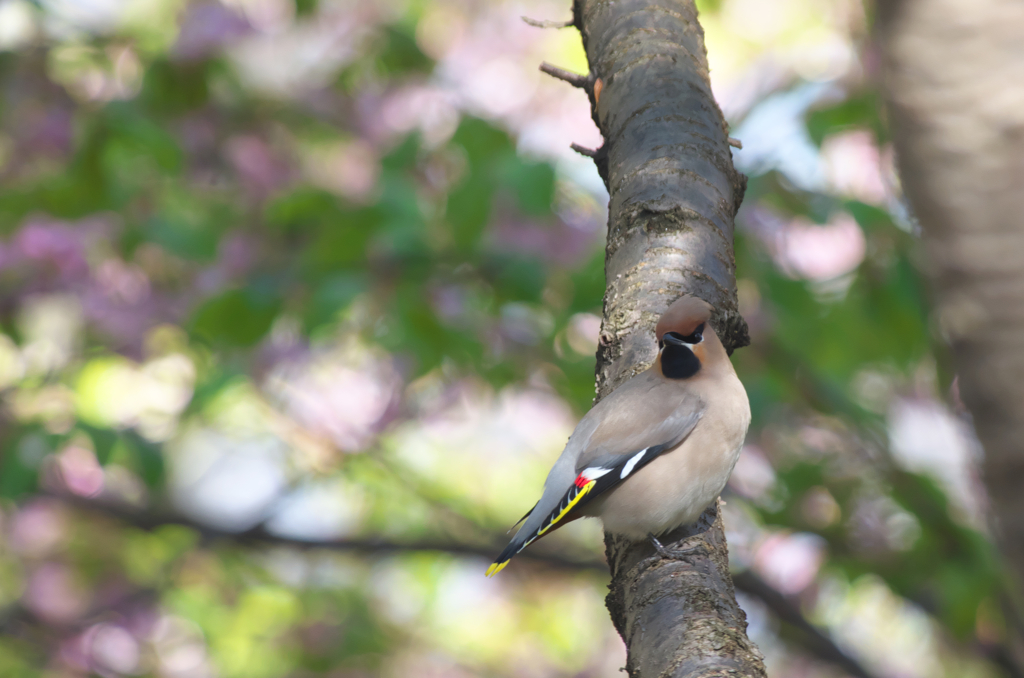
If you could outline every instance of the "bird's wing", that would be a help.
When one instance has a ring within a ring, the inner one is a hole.
[[[673,448],[690,434],[704,412],[704,402],[695,396],[689,396],[670,386],[639,379],[644,375],[638,375],[592,409],[575,430],[565,450],[548,475],[543,496],[528,516],[523,526],[487,571],[489,577],[501,571],[514,556],[535,540],[581,516],[580,509],[596,497],[618,485],[665,451]],[[621,412],[615,408],[633,409],[633,412]],[[642,408],[630,404],[643,403]]]

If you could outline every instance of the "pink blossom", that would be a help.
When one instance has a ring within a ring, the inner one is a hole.
[[[71,444],[58,456],[58,466],[63,483],[67,490],[74,494],[85,497],[92,497],[97,495],[102,491],[104,483],[104,472],[92,451],[79,445]]]
[[[245,134],[234,136],[228,139],[224,147],[224,153],[228,161],[236,171],[243,186],[253,199],[262,200],[288,183],[292,176],[291,170],[284,160],[277,156],[266,141],[255,135]]]
[[[792,595],[798,593],[807,587],[815,578],[824,560],[825,554],[824,540],[819,536],[808,533],[777,533],[768,537],[760,546],[755,554],[754,567],[768,582],[783,593]]]
[[[27,587],[22,599],[24,605],[35,614],[51,623],[61,624],[71,622],[85,612],[88,604],[87,593],[75,579],[70,569],[62,564],[49,562],[41,565],[30,574]]]
[[[252,32],[252,28],[246,19],[225,5],[218,2],[201,2],[189,6],[182,21],[178,39],[172,50],[172,54],[177,58],[183,60],[198,60],[206,58],[218,52],[222,46],[233,42],[239,38]]]
[[[16,251],[21,257],[35,262],[51,264],[62,278],[69,279],[83,277],[88,271],[88,265],[85,258],[82,237],[76,230],[62,222],[30,221],[19,230],[14,239]]]
[[[17,552],[30,557],[41,557],[51,554],[61,547],[67,535],[65,516],[58,503],[43,499],[37,499],[28,503],[15,513],[11,525],[8,544]]]
[[[592,251],[600,235],[596,229],[578,228],[556,219],[543,223],[536,221],[505,216],[494,221],[491,227],[490,237],[491,243],[496,249],[534,255],[560,266],[572,266],[577,264]]]
[[[358,357],[335,353],[316,356],[302,364],[282,364],[268,382],[270,390],[282,398],[285,409],[291,416],[314,434],[330,439],[339,448],[346,451],[358,451],[366,448],[375,438],[378,432],[393,418],[400,394],[400,381],[396,372],[388,362],[376,360],[368,356]]]

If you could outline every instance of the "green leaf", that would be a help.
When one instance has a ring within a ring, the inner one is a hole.
[[[139,98],[140,102],[151,112],[162,116],[179,115],[201,107],[207,103],[209,96],[207,81],[208,64],[204,62],[172,62],[163,57],[153,62],[146,70]]]
[[[367,245],[370,238],[381,226],[384,221],[384,212],[377,208],[365,208],[351,212],[341,212],[329,223],[322,226],[315,240],[307,247],[306,254],[309,263],[318,271],[330,271],[364,263]]]
[[[462,122],[453,136],[452,142],[462,147],[467,154],[467,158],[474,169],[493,163],[503,158],[508,154],[514,154],[514,147],[508,134],[487,122],[477,118],[467,117]]]
[[[122,432],[121,438],[133,463],[132,464],[148,487],[153,488],[160,487],[164,480],[166,469],[161,447],[147,440],[132,430]]]
[[[421,145],[421,141],[418,134],[410,134],[380,160],[383,172],[403,172],[413,169],[418,161]]]
[[[316,14],[318,7],[318,0],[295,0],[296,16],[303,17],[312,16]]]
[[[84,430],[89,436],[93,443],[94,452],[98,462],[102,465],[106,465],[109,462],[118,439],[118,435],[116,431],[110,429],[102,428],[79,422],[78,427]]]
[[[819,146],[828,135],[857,128],[866,128],[871,130],[880,144],[885,142],[888,138],[887,126],[883,123],[881,102],[876,91],[868,90],[833,106],[808,111],[806,122],[808,132],[815,144]]]
[[[512,301],[538,302],[545,286],[547,274],[543,263],[537,259],[529,257],[503,257],[492,262],[491,266],[496,272],[494,283],[495,290],[499,304]]]
[[[52,441],[52,436],[48,436],[37,430],[27,429],[15,441],[8,437],[5,441],[9,445],[0,459],[0,497],[18,498],[37,489],[38,473],[44,457],[50,453],[55,447]]]
[[[214,343],[240,347],[251,346],[258,342],[270,328],[280,309],[281,301],[274,295],[268,295],[265,291],[251,287],[247,289],[237,289],[228,291],[204,303],[195,314],[192,327],[194,333]]]
[[[524,161],[517,156],[513,156],[504,169],[504,177],[514,188],[519,204],[520,209],[525,213],[532,216],[540,216],[550,214],[555,191],[555,171],[552,165],[548,163],[534,163]]]
[[[161,245],[169,251],[183,258],[198,261],[211,262],[216,258],[220,232],[200,224],[195,224],[171,214],[164,214],[152,217],[145,226],[145,239]]]
[[[312,230],[339,220],[343,218],[338,197],[324,190],[307,186],[302,186],[289,193],[274,198],[266,206],[264,216],[267,225],[281,230],[289,234]]]
[[[432,251],[426,236],[427,227],[419,204],[417,186],[404,172],[385,172],[380,181],[382,195],[377,207],[381,215],[380,227],[374,235],[371,249],[378,254],[411,259],[422,259]]]
[[[463,250],[472,249],[478,242],[490,218],[492,196],[494,188],[492,182],[482,174],[471,174],[454,190],[449,194],[446,213],[448,222],[451,226],[453,239],[457,246]]]
[[[116,102],[108,105],[105,111],[105,124],[110,134],[111,142],[118,140],[124,143],[131,149],[152,159],[162,171],[169,173],[176,172],[181,168],[183,158],[175,138],[164,128],[151,119],[143,115],[129,103]]]
[[[337,320],[339,314],[347,308],[356,297],[367,289],[367,283],[363,275],[352,273],[340,273],[326,279],[318,285],[308,305],[304,319],[305,332],[310,333],[322,326],[331,324]]]
[[[590,312],[600,315],[605,291],[605,253],[603,248],[599,251],[595,252],[587,262],[570,273],[573,286],[573,296],[571,305],[569,309],[569,313]]]
[[[413,32],[403,26],[394,25],[383,28],[383,43],[377,58],[378,65],[385,75],[396,76],[408,74],[428,74],[433,71],[434,61],[420,50],[416,42]]]

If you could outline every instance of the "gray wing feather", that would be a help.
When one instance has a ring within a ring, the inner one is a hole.
[[[542,496],[514,538],[512,543],[523,543],[540,528],[559,503],[582,469],[596,466],[612,468],[624,463],[639,451],[656,446],[660,448],[658,452],[674,447],[690,433],[704,412],[704,403],[700,398],[645,372],[629,380],[588,412],[576,427],[561,455],[548,474]],[[636,403],[643,403],[641,411],[636,411]]]

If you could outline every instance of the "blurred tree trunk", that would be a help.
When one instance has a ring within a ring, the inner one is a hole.
[[[1024,4],[1016,0],[979,0],[966,4],[957,0],[887,0],[880,2],[878,28],[884,55],[884,84],[903,186],[922,227],[927,261],[936,296],[936,316],[951,345],[963,401],[969,407],[985,450],[984,473],[998,539],[1017,577],[1018,591],[1024,591],[1024,48]]]
[[[654,324],[670,303],[684,293],[697,295],[716,306],[715,327],[729,350],[748,343],[745,322],[738,316],[733,248],[733,220],[744,193],[745,178],[733,169],[725,121],[711,94],[703,35],[692,0],[576,0],[573,22],[581,31],[590,67],[589,79],[576,83],[589,90],[594,118],[606,141],[594,156],[610,194],[606,271],[607,284],[597,374],[599,398],[650,364],[655,355]],[[607,603],[613,621],[627,646],[630,677],[765,676],[761,654],[746,636],[746,618],[735,599],[720,511],[712,505],[695,527],[679,529],[665,540],[667,548],[702,546],[697,554],[684,560],[659,560],[648,543],[631,543],[610,535],[605,538],[612,577]]]

